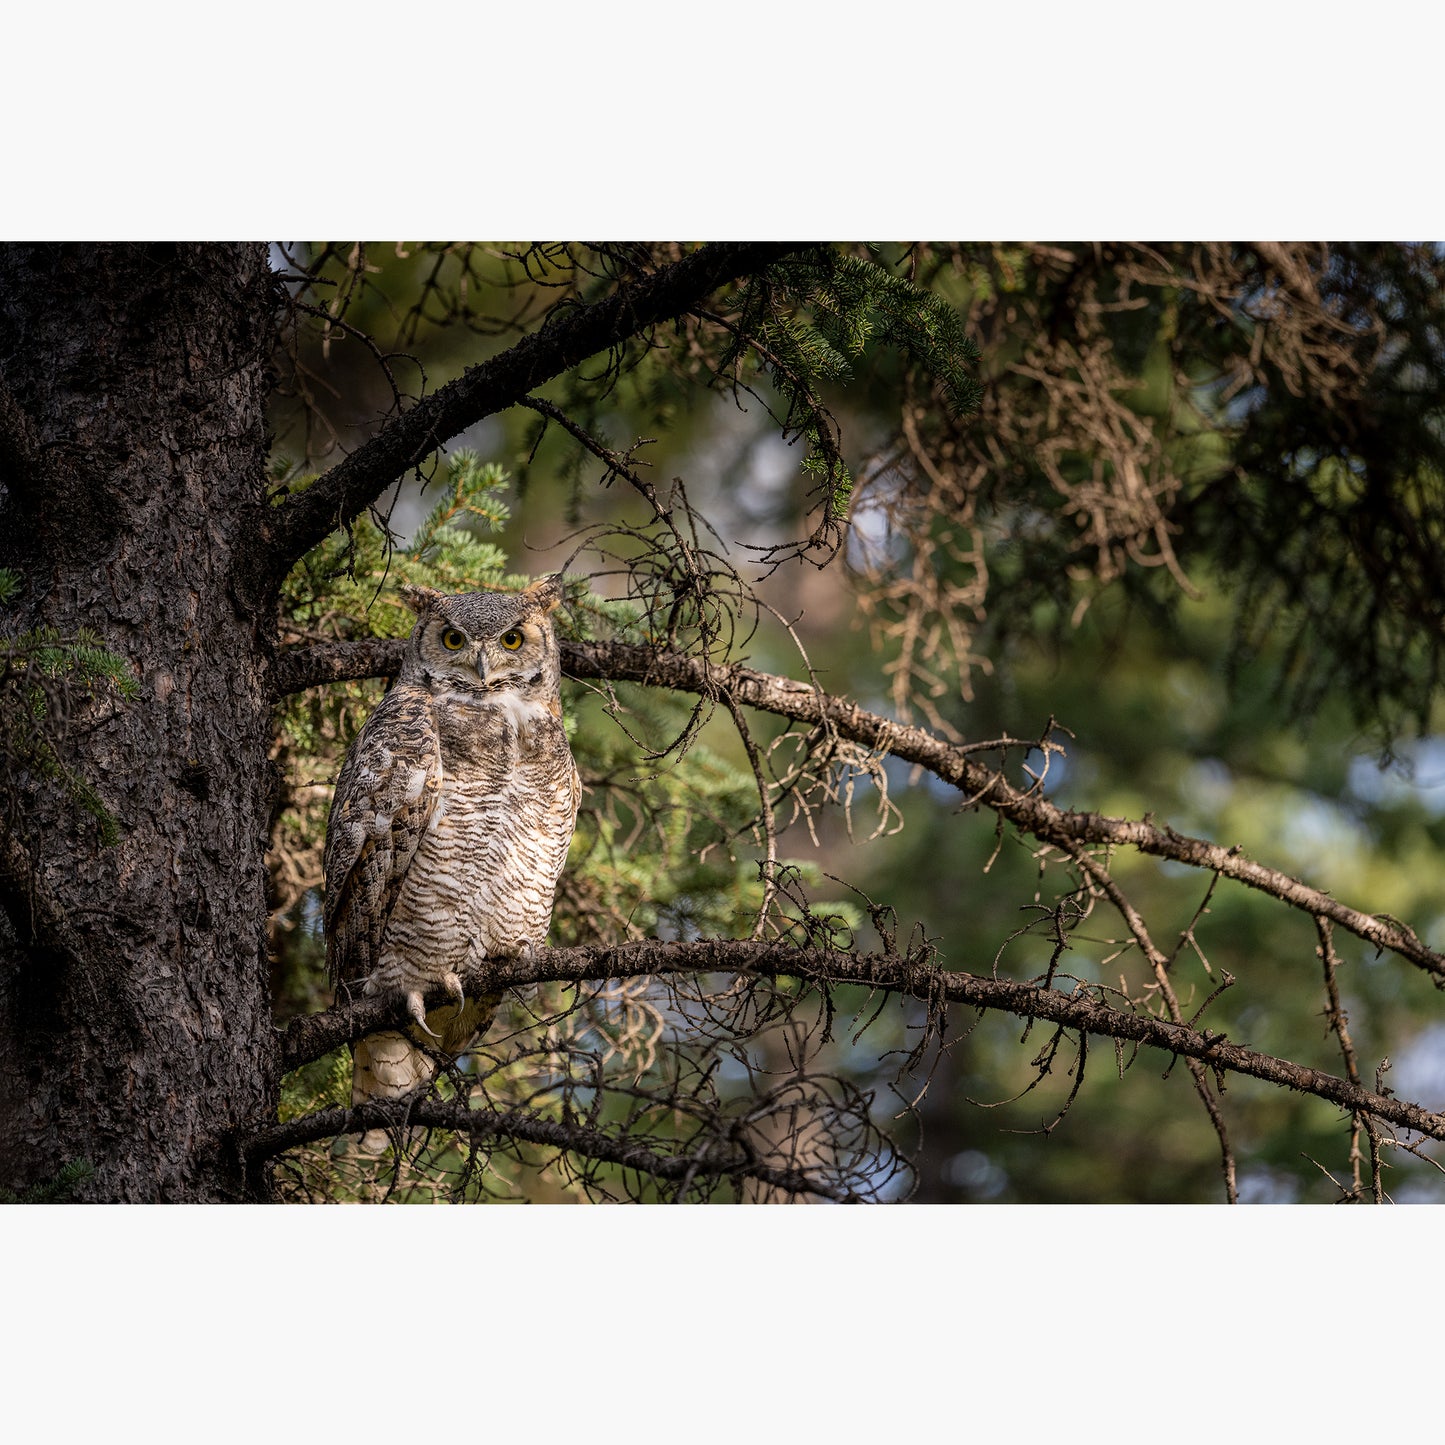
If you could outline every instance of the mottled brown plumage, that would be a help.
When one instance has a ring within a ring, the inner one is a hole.
[[[575,822],[581,787],[561,720],[559,650],[549,614],[561,599],[561,579],[547,577],[520,593],[478,592],[448,596],[415,586],[403,593],[418,615],[397,680],[368,720],[346,756],[333,799],[325,848],[327,957],[335,982],[406,996],[415,1028],[376,1035],[356,1045],[352,1101],[402,1096],[431,1078],[436,1067],[423,1048],[426,1033],[446,1052],[459,1053],[490,1021],[498,998],[465,999],[459,975],[484,957],[523,956],[545,944],[557,884]],[[458,1002],[426,1015],[421,996],[439,981]],[[362,1144],[373,1152],[385,1147],[385,1135],[373,1130]]]

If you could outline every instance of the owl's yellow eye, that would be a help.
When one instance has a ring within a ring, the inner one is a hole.
[[[513,628],[502,634],[499,640],[504,648],[511,650],[516,650],[520,648],[523,642],[523,634],[519,629]]]
[[[466,641],[465,634],[454,628],[448,628],[441,635],[441,642],[446,649],[454,651],[463,647]]]

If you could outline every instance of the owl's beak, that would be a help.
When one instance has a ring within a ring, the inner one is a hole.
[[[475,669],[483,683],[487,680],[485,657],[479,654],[475,661]]]

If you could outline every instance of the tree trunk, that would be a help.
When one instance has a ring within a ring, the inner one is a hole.
[[[0,246],[0,562],[24,575],[0,632],[50,625],[69,637],[84,625],[130,663],[140,695],[78,702],[64,729],[63,756],[116,818],[120,840],[106,847],[93,820],[55,784],[18,772],[11,780],[22,804],[5,837],[0,926],[0,1185],[23,1192],[82,1160],[94,1169],[76,1197],[97,1200],[202,1201],[245,1197],[233,1140],[237,1129],[273,1119],[280,1070],[268,999],[264,854],[270,792],[268,674],[275,610],[257,550],[264,504],[268,362],[275,299],[263,246]]]

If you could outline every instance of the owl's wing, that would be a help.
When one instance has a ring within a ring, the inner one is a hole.
[[[358,981],[371,974],[379,960],[381,939],[404,878],[435,807],[441,784],[440,752],[428,694],[418,689],[395,685],[368,720],[347,754],[336,788],[328,824],[324,858],[325,886],[324,918],[328,966],[334,982]]]
[[[571,768],[570,789],[570,824],[568,829],[567,836],[569,843],[576,824],[582,798],[582,783],[579,771],[573,759]],[[564,847],[562,863],[559,867],[559,878],[561,867],[565,865],[567,851]]]

